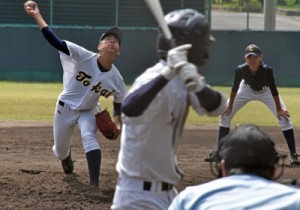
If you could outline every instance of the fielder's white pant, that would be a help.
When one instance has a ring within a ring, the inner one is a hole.
[[[222,115],[219,121],[219,126],[230,128],[231,122],[236,113],[244,106],[249,102],[254,100],[259,101],[266,105],[272,112],[275,117],[278,121],[282,131],[288,130],[293,128],[290,118],[288,120],[282,119],[278,119],[276,105],[273,97],[269,88],[265,88],[265,89],[259,92],[255,92],[247,85],[242,81],[239,88],[234,101],[231,113],[228,115]],[[280,102],[280,103],[283,109],[287,109],[284,103],[280,97],[279,96]]]
[[[71,110],[69,106],[66,104],[63,106],[57,103],[54,116],[54,122],[53,129],[54,141],[53,152],[58,160],[63,160],[68,156],[72,142],[71,138],[73,134],[74,129],[77,123],[80,130],[82,139],[83,146],[86,153],[93,150],[100,149],[100,146],[96,136],[97,129],[95,119],[95,113],[99,110],[98,106],[93,109],[85,111],[81,111]]]
[[[112,206],[111,207],[112,210],[167,210],[172,201],[178,193],[174,187],[168,191],[162,191],[162,182],[151,181],[151,187],[149,191],[143,189],[144,185],[144,180],[133,178],[123,177],[118,179],[118,182],[116,187]]]

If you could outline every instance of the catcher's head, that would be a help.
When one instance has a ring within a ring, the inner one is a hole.
[[[220,178],[222,172],[222,176],[241,173],[249,173],[258,175],[268,179],[275,179],[279,177],[282,173],[282,169],[280,172],[275,178],[274,167],[278,164],[280,159],[284,160],[287,155],[279,154],[275,149],[275,145],[273,141],[263,132],[256,126],[252,125],[240,125],[232,132],[228,134],[228,135],[221,139],[220,144],[218,150],[213,153],[210,158],[205,160],[209,162],[215,162],[217,165],[218,175]]]
[[[165,17],[166,22],[169,27],[177,46],[188,43],[192,44],[192,48],[188,51],[188,61],[198,66],[204,65],[209,58],[211,44],[215,39],[210,35],[210,31],[209,26],[205,19],[204,15],[200,13],[193,9],[182,9],[169,12]],[[171,48],[169,41],[165,37],[161,31],[159,30],[157,38],[157,49],[159,57],[165,59],[167,55],[167,51]]]

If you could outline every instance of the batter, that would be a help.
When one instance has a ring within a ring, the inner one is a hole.
[[[117,163],[118,179],[113,201],[112,209],[129,210],[163,210],[167,209],[177,192],[174,186],[183,178],[183,172],[178,168],[176,155],[190,106],[200,115],[218,116],[223,112],[226,105],[226,99],[223,95],[207,86],[198,73],[196,66],[202,66],[209,57],[209,49],[211,42],[208,24],[203,15],[194,10],[185,9],[171,12],[165,18],[179,47],[171,50],[165,37],[159,31],[158,38],[158,52],[161,59],[137,78],[123,101],[122,110],[123,126],[121,136],[121,144]],[[189,93],[186,84],[182,82],[182,77],[197,81],[197,88]],[[184,45],[188,43],[193,45]]]
[[[293,128],[290,116],[283,101],[279,95],[275,82],[272,69],[270,66],[263,62],[263,55],[260,48],[253,43],[246,47],[244,58],[246,62],[238,66],[235,71],[234,82],[226,110],[221,116],[219,123],[219,134],[218,141],[229,133],[232,119],[239,110],[249,102],[254,100],[259,101],[266,105],[272,112],[277,119],[287,142],[290,153],[291,159],[290,161],[291,165],[298,165],[300,164],[296,150],[296,146]]]
[[[51,29],[44,20],[40,13],[37,2],[29,1],[24,4],[24,8],[28,15],[34,18],[45,38],[51,45],[59,51],[61,61],[63,69],[63,90],[58,97],[54,117],[53,131],[54,141],[53,151],[56,158],[61,161],[63,169],[66,174],[72,174],[74,167],[71,156],[72,136],[76,124],[81,132],[82,141],[87,160],[90,178],[90,185],[94,187],[98,187],[101,161],[101,151],[99,143],[96,137],[97,130],[95,116],[100,110],[99,97],[101,96],[106,98],[113,97],[114,113],[114,119],[116,123],[121,124],[121,103],[127,91],[126,86],[119,71],[113,63],[120,52],[120,47],[122,36],[120,29],[114,27],[106,31],[100,38],[98,46],[98,53],[92,52],[69,41],[61,40]]]

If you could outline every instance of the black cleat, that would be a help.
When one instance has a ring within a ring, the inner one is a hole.
[[[63,160],[61,162],[63,169],[65,174],[72,174],[74,169],[74,165],[72,160],[71,157],[71,151],[68,156]]]

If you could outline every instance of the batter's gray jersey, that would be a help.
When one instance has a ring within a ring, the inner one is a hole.
[[[291,187],[253,175],[234,175],[222,178],[197,186],[188,187],[178,195],[175,198],[169,208],[169,210],[214,210],[219,209],[226,210],[241,209],[272,210],[293,210],[300,209],[300,190],[296,188]]]
[[[165,182],[175,184],[182,178],[182,174],[177,166],[176,151],[181,138],[182,133],[190,105],[193,107],[198,114],[203,115],[207,113],[201,106],[195,94],[188,92],[186,88],[177,76],[166,84],[166,86],[160,91],[149,105],[142,115],[135,117],[130,117],[122,116],[123,122],[123,127],[121,137],[121,148],[119,152],[118,161],[116,167],[120,177],[135,177],[146,180],[152,180]],[[161,74],[161,70],[167,64],[162,60],[153,67],[146,70],[141,76],[137,78],[129,92],[129,94],[136,89]]]

